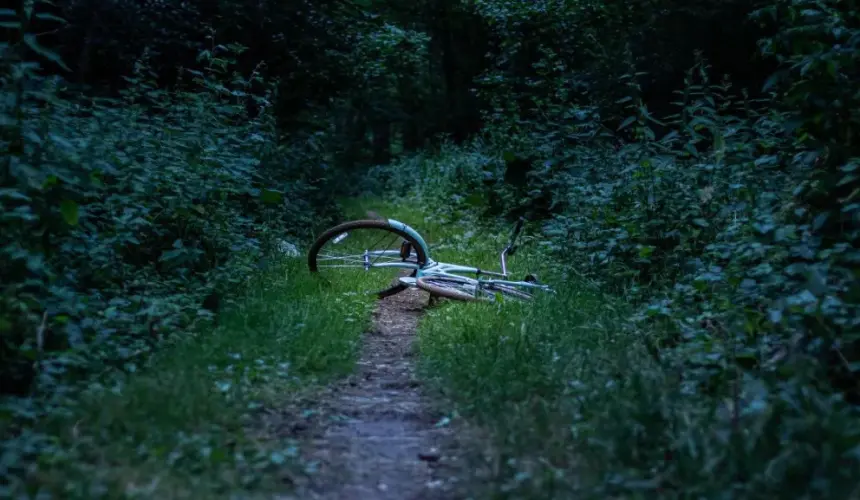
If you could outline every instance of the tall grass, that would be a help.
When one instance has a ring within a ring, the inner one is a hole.
[[[683,360],[661,357],[649,349],[649,337],[660,332],[641,331],[629,319],[628,305],[570,278],[554,280],[558,293],[529,304],[451,304],[429,311],[420,326],[421,372],[433,388],[447,399],[460,415],[487,431],[494,454],[485,468],[493,477],[480,476],[482,498],[814,498],[824,486],[837,498],[854,498],[860,493],[854,467],[858,444],[839,436],[856,436],[856,411],[834,405],[819,393],[784,383],[779,393],[770,393],[761,382],[759,392],[750,392],[751,376],[738,373],[738,395],[733,399],[684,379]]]
[[[373,298],[352,293],[350,282],[323,287],[308,272],[303,258],[272,263],[268,271],[253,280],[248,292],[221,318],[220,326],[191,333],[153,357],[141,371],[93,385],[83,395],[77,407],[34,430],[54,441],[54,446],[36,460],[13,491],[49,492],[64,498],[227,498],[232,494],[257,495],[286,488],[283,481],[301,475],[304,467],[298,460],[298,443],[280,436],[263,436],[253,424],[255,414],[260,408],[275,407],[315,382],[323,383],[352,369],[362,332],[368,327]]]
[[[494,493],[515,492],[541,498],[561,487],[555,471],[568,471],[581,465],[582,456],[577,453],[575,424],[585,417],[575,400],[578,391],[609,393],[611,380],[621,370],[634,370],[648,359],[633,339],[614,335],[619,310],[594,292],[574,287],[562,287],[558,297],[544,297],[531,304],[504,304],[497,306],[478,304],[454,305],[429,312],[420,327],[422,372],[435,388],[455,405],[459,413],[488,430],[497,453],[496,475],[490,488]],[[578,470],[567,479],[579,481]]]
[[[476,478],[487,496],[505,498],[860,498],[860,433],[857,429],[859,410],[822,375],[820,362],[808,353],[828,344],[817,337],[796,333],[825,326],[825,309],[794,306],[792,314],[814,314],[816,319],[776,334],[762,314],[785,293],[778,262],[747,248],[761,248],[752,218],[740,223],[738,234],[718,236],[706,250],[725,254],[737,276],[753,277],[771,290],[749,288],[752,278],[722,288],[705,284],[721,269],[692,259],[706,242],[698,226],[683,221],[700,202],[698,190],[677,190],[697,175],[680,160],[658,175],[664,182],[672,171],[681,177],[669,187],[660,213],[645,211],[636,196],[652,196],[655,183],[646,189],[627,177],[624,155],[583,146],[558,177],[535,176],[526,200],[515,189],[497,181],[506,149],[478,144],[443,148],[438,155],[416,156],[378,171],[387,188],[409,195],[401,203],[418,204],[430,212],[427,218],[446,221],[444,235],[455,261],[489,262],[504,237],[497,226],[475,220],[475,212],[492,215],[492,204],[509,204],[502,214],[549,192],[560,205],[528,250],[512,259],[513,275],[534,269],[560,293],[531,305],[448,304],[428,312],[419,328],[422,375],[464,416],[486,430],[492,441],[491,461]],[[660,281],[632,281],[621,263],[647,263],[653,249],[633,244],[632,234],[646,234],[661,223],[695,235],[673,251]],[[741,152],[760,144],[735,134]],[[770,119],[762,119],[755,134],[771,135]],[[598,175],[621,175],[609,185]],[[764,182],[768,191],[785,184]],[[564,262],[553,263],[542,248]],[[662,284],[673,288],[668,301]],[[850,367],[850,356],[836,361]],[[753,163],[736,162],[741,171]],[[480,236],[466,236],[476,226]]]

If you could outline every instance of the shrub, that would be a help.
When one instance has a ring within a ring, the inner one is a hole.
[[[335,211],[331,195],[320,189],[320,178],[328,174],[317,165],[320,156],[308,147],[278,140],[270,105],[272,84],[260,80],[258,74],[241,75],[231,70],[238,46],[223,46],[201,53],[201,68],[185,70],[186,85],[172,90],[157,88],[143,58],[119,98],[63,97],[64,81],[39,76],[21,47],[6,48],[3,84],[3,149],[8,152],[0,170],[3,244],[0,271],[3,293],[0,302],[0,376],[4,390],[24,394],[38,387],[48,387],[75,370],[91,367],[94,360],[129,368],[176,329],[210,317],[217,307],[219,294],[242,285],[275,237],[304,238]],[[251,87],[267,89],[261,95],[250,92]]]
[[[778,56],[783,69],[770,83],[771,96],[753,100],[726,81],[714,83],[703,60],[690,70],[677,98],[675,115],[655,117],[649,110],[633,72],[619,79],[629,91],[613,105],[625,105],[629,116],[610,134],[601,116],[605,108],[581,103],[566,108],[562,99],[542,101],[543,122],[534,114],[525,122],[502,112],[487,130],[486,141],[464,146],[459,165],[450,150],[438,160],[416,160],[427,180],[409,181],[434,200],[455,199],[460,192],[478,200],[503,199],[502,214],[526,213],[544,222],[544,242],[562,268],[622,297],[635,309],[616,334],[648,359],[632,364],[619,354],[617,366],[631,366],[632,374],[596,376],[589,391],[614,381],[621,390],[613,398],[582,404],[579,395],[566,391],[547,398],[559,411],[571,404],[571,419],[599,406],[584,425],[596,450],[594,471],[618,475],[598,494],[617,494],[625,480],[644,488],[669,487],[702,494],[724,491],[743,496],[804,493],[846,498],[855,493],[845,464],[856,464],[858,434],[846,423],[856,418],[860,394],[860,307],[858,288],[858,148],[851,139],[857,128],[856,112],[858,43],[857,12],[836,1],[783,1],[756,13],[756,18],[776,21],[775,35],[760,42],[767,54]],[[501,329],[480,331],[470,322],[468,335],[433,354],[442,365],[468,349],[476,338],[494,344],[517,333]],[[537,314],[538,331],[521,340],[564,357],[565,342],[546,333],[563,319]],[[562,382],[536,368],[532,371],[542,385],[524,389],[513,380],[502,381],[493,404],[500,404],[513,387],[525,393]],[[446,381],[462,385],[453,392],[494,397],[468,380]],[[644,432],[632,437],[626,429],[647,429],[666,428],[661,438]],[[500,345],[496,358],[515,360],[515,353]],[[719,469],[722,478],[715,483],[699,474]],[[602,357],[616,356],[608,345],[595,349]],[[515,423],[520,429],[537,424],[527,419]],[[492,180],[478,182],[491,164]],[[568,346],[572,357],[587,349]],[[488,420],[502,423],[498,409]],[[670,464],[660,455],[668,450],[673,458]],[[555,305],[559,315],[572,306]],[[454,164],[462,174],[450,176]]]

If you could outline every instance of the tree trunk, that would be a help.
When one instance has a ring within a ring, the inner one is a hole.
[[[420,149],[423,145],[423,140],[421,127],[417,118],[411,118],[404,124],[403,137],[403,148],[404,152],[412,152]]]
[[[389,163],[391,158],[391,150],[390,146],[391,138],[391,126],[389,122],[385,121],[378,121],[373,124],[372,132],[374,137],[372,143],[373,149],[373,161],[376,165]]]
[[[359,112],[353,111],[347,121],[348,143],[346,147],[346,159],[349,163],[354,164],[361,163],[364,149],[367,132],[367,122]]]

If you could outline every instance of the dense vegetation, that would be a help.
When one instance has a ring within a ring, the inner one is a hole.
[[[163,2],[21,0],[13,9],[0,9],[2,84],[0,191],[0,384],[5,395],[1,428],[11,437],[62,402],[76,380],[117,370],[132,371],[179,332],[205,328],[287,240],[297,244],[340,215],[335,201],[357,187],[432,207],[447,221],[478,215],[488,220],[525,215],[543,226],[535,238],[558,265],[553,277],[571,287],[554,316],[528,311],[535,335],[511,319],[431,318],[425,328],[427,366],[452,387],[451,397],[503,434],[529,427],[513,444],[558,437],[560,450],[543,464],[544,479],[527,486],[602,495],[684,490],[700,496],[813,496],[847,498],[858,491],[849,473],[860,461],[857,406],[860,402],[860,149],[860,6],[853,0],[676,1],[672,0],[447,0],[396,2],[377,0]],[[477,356],[491,345],[514,366],[481,372]],[[510,322],[524,343],[494,344]],[[555,470],[577,469],[581,481],[552,479]],[[480,372],[500,389],[482,391]],[[485,413],[467,401],[487,397]],[[570,371],[591,363],[600,364],[589,373]]]

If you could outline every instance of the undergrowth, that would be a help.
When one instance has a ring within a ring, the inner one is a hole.
[[[856,426],[860,396],[860,348],[858,302],[858,185],[857,114],[846,111],[856,100],[857,11],[839,2],[780,1],[752,13],[754,21],[775,23],[773,35],[759,41],[762,52],[782,65],[756,100],[727,80],[714,81],[705,60],[691,67],[671,109],[659,117],[649,111],[634,62],[617,83],[626,88],[613,104],[558,95],[537,99],[531,92],[498,86],[481,90],[497,100],[480,140],[409,158],[374,173],[379,187],[405,193],[444,213],[475,212],[486,218],[525,215],[542,224],[541,244],[557,275],[567,274],[556,302],[524,311],[468,307],[437,310],[423,323],[421,337],[427,375],[469,416],[491,429],[501,456],[491,490],[501,497],[559,497],[856,498],[860,492],[854,471],[860,470],[860,434]],[[533,64],[561,69],[537,79],[551,89],[577,83],[581,75],[557,65],[549,50]],[[612,131],[601,114],[624,108],[629,115]],[[512,117],[505,107],[519,98],[531,104],[528,111]],[[526,53],[514,43],[497,59],[500,64]],[[535,23],[544,23],[543,12],[526,12]]]
[[[265,434],[256,422],[262,409],[280,407],[294,395],[352,371],[362,332],[368,329],[372,299],[352,292],[349,282],[322,288],[309,272],[303,259],[288,259],[271,264],[270,270],[254,278],[247,292],[223,315],[219,327],[198,329],[174,336],[175,340],[132,373],[108,376],[91,382],[63,412],[54,411],[49,418],[31,422],[16,438],[2,443],[3,476],[7,483],[0,492],[13,496],[26,492],[34,496],[49,494],[64,498],[172,498],[255,497],[286,488],[313,471],[313,465],[299,462],[299,443],[287,437]]]
[[[393,191],[412,193],[403,202],[427,207],[431,219],[476,221],[477,227],[492,227],[493,213],[513,213],[524,207],[543,232],[531,240],[532,262],[543,263],[545,279],[559,288],[558,297],[528,307],[455,304],[428,312],[420,328],[423,373],[460,413],[490,431],[498,454],[493,479],[479,478],[498,497],[693,497],[770,498],[774,496],[852,498],[859,493],[853,473],[860,463],[860,433],[856,431],[857,408],[829,382],[814,343],[804,353],[796,324],[753,307],[797,286],[761,268],[767,250],[758,235],[789,231],[772,211],[789,193],[768,196],[756,188],[761,204],[746,206],[753,216],[710,215],[699,224],[684,225],[692,204],[683,188],[702,175],[720,187],[713,170],[682,167],[697,160],[671,160],[663,155],[641,161],[650,141],[620,152],[581,147],[578,161],[559,170],[554,196],[562,202],[557,214],[548,219],[529,197],[501,180],[513,162],[490,143],[443,147],[439,153],[417,156],[378,171],[374,179]],[[666,225],[677,228],[680,245],[651,249],[632,231]],[[714,263],[707,264],[710,252],[726,252],[725,244],[748,249],[733,255],[731,272],[750,273],[734,282]],[[474,238],[458,248],[460,261],[491,254],[490,238]],[[705,229],[718,224],[722,216],[735,229],[716,237]],[[803,309],[789,296],[787,314],[814,316],[815,309]],[[663,212],[640,212],[649,200],[663,205]],[[776,178],[791,179],[779,172],[762,186],[778,191]],[[818,311],[839,322],[847,310]],[[623,160],[633,152],[641,159],[625,171]],[[593,161],[603,169],[577,171],[581,162]],[[464,227],[451,225],[447,238],[455,240]],[[575,228],[559,231],[569,220],[577,220]],[[652,274],[647,282],[641,281],[643,268]],[[487,203],[495,196],[500,208]],[[726,139],[733,152],[741,150]]]
[[[818,497],[825,488],[831,498],[850,498],[858,493],[853,472],[860,460],[857,454],[856,411],[829,395],[782,382],[764,373],[732,371],[727,382],[736,392],[734,397],[701,387],[683,373],[691,352],[666,353],[658,361],[650,351],[651,340],[662,333],[630,321],[634,307],[574,277],[562,275],[550,262],[548,279],[557,289],[557,296],[543,296],[533,304],[450,304],[427,312],[420,325],[421,370],[431,386],[451,403],[456,412],[486,430],[492,438],[491,477],[475,477],[483,494],[496,498],[608,498],[694,497],[771,498],[791,492],[792,497]],[[473,241],[460,251],[461,260],[488,253],[486,242]],[[549,260],[533,245],[531,263]]]
[[[141,361],[175,330],[209,319],[262,263],[261,259],[285,239],[297,243],[307,239],[337,212],[330,194],[314,185],[323,176],[316,152],[280,139],[271,110],[272,83],[261,80],[258,74],[238,74],[233,67],[243,48],[232,45],[201,53],[200,68],[184,70],[182,83],[171,89],[159,88],[144,56],[117,97],[99,98],[72,95],[63,79],[42,77],[31,62],[6,57],[0,87],[3,96],[0,147],[9,152],[0,164],[0,230],[5,238],[0,250],[0,378],[3,394],[46,395],[106,364],[118,369]]]

